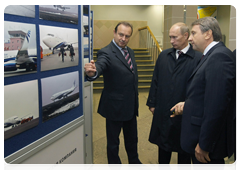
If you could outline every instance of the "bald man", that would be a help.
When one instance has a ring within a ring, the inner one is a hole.
[[[191,162],[190,155],[185,152],[181,149],[180,143],[181,123],[181,116],[177,117],[169,117],[173,113],[170,110],[172,106],[181,101],[184,101],[186,96],[186,89],[187,81],[194,69],[197,65],[202,55],[201,53],[193,50],[192,46],[188,43],[189,33],[189,29],[187,25],[183,23],[175,23],[169,31],[170,43],[172,44],[172,48],[164,50],[159,56],[155,66],[150,90],[147,102],[147,106],[148,106],[153,115],[152,125],[149,138],[149,141],[154,144],[158,145],[159,149],[159,164],[169,164],[171,159],[172,152],[178,152],[178,164],[190,164]]]

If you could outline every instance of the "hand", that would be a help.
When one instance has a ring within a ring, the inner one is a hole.
[[[169,117],[175,117],[177,115],[182,115],[183,114],[183,110],[185,102],[180,102],[174,106],[170,109],[171,112],[174,111],[172,115]]]
[[[152,113],[154,116],[155,107],[149,107],[149,109]]]
[[[207,163],[211,161],[211,159],[209,157],[209,152],[205,151],[200,148],[199,143],[198,143],[195,149],[195,156],[198,161],[203,163]]]
[[[91,77],[95,76],[96,72],[96,67],[94,61],[95,60],[91,60],[91,62],[90,63],[86,63],[84,67],[86,75],[90,77]]]

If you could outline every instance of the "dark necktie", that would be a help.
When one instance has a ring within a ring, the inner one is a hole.
[[[180,49],[178,52],[178,57],[183,53]]]
[[[177,52],[178,54],[178,58],[176,55],[176,61],[178,59],[183,52],[180,50],[178,50]]]
[[[205,55],[202,55],[201,60],[203,59]]]
[[[129,54],[127,50],[128,49],[123,49],[125,48],[122,49],[124,53],[124,57],[126,60],[128,64],[130,69],[133,71],[133,66],[131,60],[130,56],[129,58]]]

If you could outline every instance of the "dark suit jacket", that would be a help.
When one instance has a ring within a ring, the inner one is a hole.
[[[230,110],[228,111],[233,112],[233,117],[236,121],[238,118],[238,81],[235,81],[234,90],[232,99],[234,99],[231,102]],[[238,48],[233,51],[234,56],[236,59],[236,61],[235,61],[238,68]],[[238,72],[237,73],[236,79],[237,78],[236,80],[238,80]]]
[[[127,48],[133,63],[134,74],[130,69],[128,64],[120,50],[117,48],[113,42],[112,42],[107,46],[98,51],[97,56],[97,60],[95,64],[98,72],[98,77],[103,74],[104,82],[104,88],[100,100],[98,109],[98,113],[104,117],[110,120],[117,121],[127,121],[133,118],[133,115],[138,115],[138,81],[137,66],[135,61],[134,54],[133,50],[128,47]]]
[[[187,90],[187,95],[183,112],[182,119],[181,145],[182,149],[189,153],[194,154],[197,143],[199,143],[201,149],[210,152],[210,158],[215,159],[220,159],[233,154],[233,142],[232,138],[233,126],[232,128],[233,113],[228,112],[232,97],[235,81],[236,69],[233,60],[233,55],[231,51],[225,47],[224,43],[220,42],[218,44],[211,48],[195,69],[189,79]]]

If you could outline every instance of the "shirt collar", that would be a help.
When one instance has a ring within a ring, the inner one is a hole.
[[[190,47],[190,46],[189,42],[188,44],[184,49],[180,50],[176,50],[176,58],[178,59],[179,56],[178,51],[182,51],[183,54],[186,54]]]
[[[184,49],[180,50],[176,50],[176,52],[181,51],[185,54],[186,54],[190,47],[190,46],[189,42],[188,44]]]
[[[122,52],[122,48],[118,46],[114,40],[114,38],[112,41],[118,49]],[[127,49],[127,46],[125,46],[125,49]]]
[[[209,50],[214,46],[220,42],[218,42],[214,41],[210,43],[205,49],[203,55],[206,55]]]

